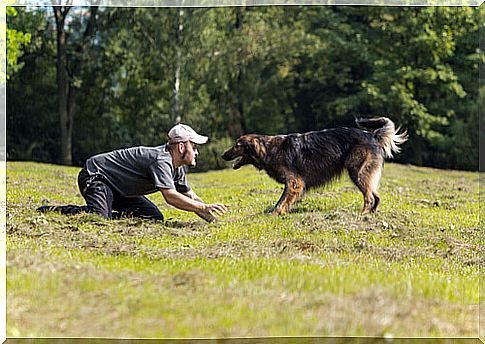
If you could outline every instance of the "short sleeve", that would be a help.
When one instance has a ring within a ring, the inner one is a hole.
[[[149,166],[149,173],[153,179],[154,185],[156,188],[175,189],[177,188],[174,182],[174,176],[175,172],[173,166],[167,161],[160,160],[154,163]]]
[[[186,178],[187,166],[185,166],[177,169],[176,171],[174,180],[175,188],[178,192],[183,193],[190,192],[191,188]]]

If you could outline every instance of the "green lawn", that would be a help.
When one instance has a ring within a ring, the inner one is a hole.
[[[92,214],[69,216],[36,213],[35,208],[42,204],[84,204],[76,185],[78,168],[23,162],[7,162],[7,336],[66,337],[183,338],[290,336],[478,337],[479,268],[483,261],[484,234],[479,225],[478,173],[447,171],[386,163],[381,182],[381,205],[377,214],[361,215],[362,197],[346,176],[332,185],[309,192],[291,213],[277,218],[268,214],[282,192],[282,186],[254,168],[188,174],[188,179],[195,191],[207,202],[223,202],[231,207],[219,223],[207,224],[194,215],[168,207],[160,195],[149,196],[162,210],[167,220],[164,225],[136,219],[106,221]]]

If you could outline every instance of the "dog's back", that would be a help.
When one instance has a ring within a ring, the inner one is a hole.
[[[380,148],[378,143],[371,133],[357,128],[348,128],[342,127],[310,132],[302,134],[289,134],[281,141],[280,151],[284,156],[284,164],[288,166],[289,170],[301,176],[304,180],[307,188],[315,187],[324,184],[341,175],[347,166],[347,161],[351,151],[357,146],[361,147],[366,151],[371,151],[376,154],[380,154]]]

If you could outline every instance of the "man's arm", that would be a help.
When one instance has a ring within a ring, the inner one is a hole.
[[[182,194],[194,200],[204,203],[202,199],[201,199],[192,189],[187,192],[183,193]]]
[[[214,221],[218,219],[216,215],[223,215],[227,211],[227,207],[222,204],[206,204],[191,190],[184,194],[180,193],[173,189],[167,189],[165,188],[160,190],[163,196],[167,203],[179,209],[196,213],[200,217],[209,222]]]
[[[194,212],[200,217],[205,220],[209,222],[213,222],[214,221],[218,219],[214,216],[210,214],[208,214],[208,215],[202,212],[196,212],[198,211]],[[192,199],[200,202],[205,203],[198,195],[197,196],[193,190],[191,190],[183,194],[182,192],[182,194]]]

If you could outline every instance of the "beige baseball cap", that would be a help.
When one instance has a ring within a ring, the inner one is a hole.
[[[208,140],[207,136],[200,135],[193,130],[190,126],[183,124],[177,124],[168,132],[169,142],[173,143],[190,141],[199,144],[205,144]]]

